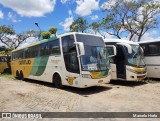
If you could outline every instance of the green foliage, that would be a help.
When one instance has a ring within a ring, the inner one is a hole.
[[[0,37],[2,37],[7,34],[7,35],[11,35],[15,34],[15,31],[13,30],[13,26],[9,26],[4,25],[0,26]]]
[[[39,33],[39,32],[32,30],[30,30],[25,32],[22,34],[30,37],[38,37]]]
[[[98,31],[100,34],[100,30],[99,32],[101,25],[102,24],[98,22],[94,22],[90,25],[91,29],[95,32],[95,35]]]
[[[12,52],[13,48],[6,48],[0,47],[0,55],[11,55],[11,50]]]
[[[81,17],[80,17],[75,20],[74,21],[70,26],[70,31],[73,32],[82,32],[82,33],[86,31],[89,26],[88,25],[87,21]]]
[[[32,30],[25,32],[17,34],[16,35],[14,28],[13,30],[13,26],[9,26],[3,25],[4,26],[0,26],[0,40],[5,46],[6,44],[7,50],[5,50],[6,53],[10,52],[14,47],[15,49],[21,45],[27,38],[32,37],[36,37],[36,32],[33,30]],[[12,36],[13,35],[15,36]]]
[[[110,4],[110,6],[107,4],[103,6],[105,11],[108,11],[106,12],[106,16],[102,21],[102,28],[106,30],[108,34],[113,35],[119,38],[121,38],[124,34],[125,32],[125,35],[129,35],[131,41],[132,39],[136,37],[138,41],[140,41],[143,35],[149,30],[157,27],[158,22],[156,18],[156,17],[160,12],[160,5],[155,2],[156,1],[148,0],[134,0],[130,1],[118,0],[115,5]],[[112,1],[110,0],[109,0],[110,2]]]
[[[42,38],[45,39],[46,39],[50,38],[51,33],[49,32],[42,32],[41,35],[42,33]]]
[[[6,73],[2,74],[0,72],[0,77],[3,77],[12,79],[16,80],[15,79],[11,74]]]
[[[6,47],[4,46],[0,46],[0,52],[3,51],[7,50],[6,49]]]
[[[49,30],[50,33],[52,34],[56,34],[57,30],[57,28],[55,27],[51,27]]]

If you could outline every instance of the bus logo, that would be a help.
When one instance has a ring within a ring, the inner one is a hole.
[[[31,60],[21,60],[20,62],[19,60],[19,65],[31,64]]]

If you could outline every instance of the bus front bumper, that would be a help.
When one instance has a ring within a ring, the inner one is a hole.
[[[85,88],[93,86],[101,86],[102,84],[106,84],[110,82],[111,76],[111,75],[110,73],[107,77],[103,78],[96,79],[82,78],[81,80],[81,84],[80,82],[79,88]]]

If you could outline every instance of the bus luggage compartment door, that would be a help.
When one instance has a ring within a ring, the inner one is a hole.
[[[111,70],[111,79],[117,79],[117,75],[116,64],[111,64],[113,63],[110,64]]]

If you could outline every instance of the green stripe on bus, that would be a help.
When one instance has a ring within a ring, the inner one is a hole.
[[[104,76],[108,75],[108,70],[104,71],[102,71],[100,75],[100,76]]]
[[[40,41],[40,43],[44,43],[48,42],[48,39],[44,39]]]
[[[44,57],[36,58],[35,58],[31,73],[29,74],[32,75],[37,76],[41,76],[43,74],[47,64],[49,57],[50,56],[42,56]]]
[[[38,70],[39,64],[40,66],[41,57],[37,58],[36,59],[35,57],[34,62],[32,66],[32,72],[31,70],[30,75],[36,75],[36,74]]]

